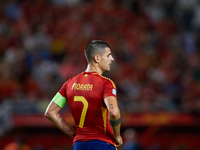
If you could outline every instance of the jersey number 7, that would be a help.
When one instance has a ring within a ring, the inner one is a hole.
[[[79,101],[83,103],[83,107],[80,119],[79,126],[81,128],[83,128],[84,123],[87,111],[88,107],[88,103],[86,99],[82,96],[74,96],[74,101]]]

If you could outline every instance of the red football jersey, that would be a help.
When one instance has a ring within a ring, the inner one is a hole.
[[[109,143],[113,145],[115,144],[113,137],[112,139],[113,131],[111,126],[108,118],[109,113],[107,108],[104,102],[104,98],[109,97],[107,96],[112,96],[116,97],[116,88],[114,83],[109,79],[105,77],[99,75],[95,72],[84,72],[70,79],[66,82],[64,84],[59,92],[62,96],[66,98],[76,125],[76,135],[73,142],[80,141],[88,141],[96,139],[104,141]]]

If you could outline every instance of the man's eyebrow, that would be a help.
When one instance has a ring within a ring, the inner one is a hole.
[[[110,53],[106,56],[108,56],[112,55],[112,53]]]

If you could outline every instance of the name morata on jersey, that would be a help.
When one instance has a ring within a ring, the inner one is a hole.
[[[108,117],[109,113],[107,108],[104,102],[104,98],[109,97],[107,96],[112,96],[116,97],[116,87],[112,80],[105,77],[101,76],[95,72],[83,72],[65,82],[62,87],[59,91],[59,94],[64,98],[60,98],[56,103],[61,107],[59,104],[63,104],[62,99],[66,99],[64,103],[68,102],[70,109],[76,125],[76,135],[73,142],[80,141],[88,141],[96,139],[104,141],[113,145],[115,145],[115,141],[112,137],[113,133],[111,125],[110,125]]]

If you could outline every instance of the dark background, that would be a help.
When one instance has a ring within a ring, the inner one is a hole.
[[[126,144],[125,131],[129,128],[133,129],[139,144],[145,149],[195,150],[200,149],[199,139],[200,91],[200,16],[200,0],[194,0],[187,1],[181,0],[61,0],[0,0],[0,7],[0,149],[17,139],[22,139],[29,148],[36,150],[56,150],[71,149],[72,140],[57,129],[43,116],[45,109],[52,98],[66,80],[86,69],[87,62],[84,56],[84,49],[87,43],[94,39],[99,39],[107,42],[110,46],[115,60],[111,67],[111,71],[104,74],[115,82],[118,90],[117,96],[122,116],[122,135]],[[68,122],[73,125],[73,120],[70,116],[69,109],[65,107],[62,112]],[[125,149],[122,145],[121,149]]]

